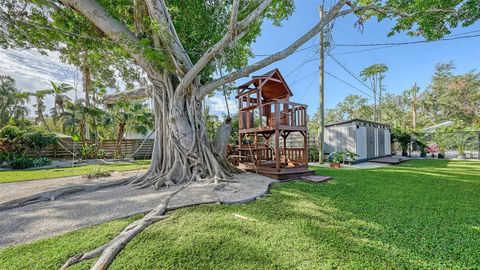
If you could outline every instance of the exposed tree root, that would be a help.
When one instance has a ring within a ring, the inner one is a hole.
[[[103,183],[96,185],[84,185],[70,186],[54,190],[36,194],[34,195],[6,202],[0,204],[0,211],[21,207],[32,204],[45,201],[53,201],[63,196],[80,192],[91,192],[103,189],[117,186],[124,185],[132,181],[132,178],[125,178],[125,179]]]
[[[167,218],[164,214],[170,200],[179,192],[189,185],[190,182],[170,193],[166,198],[162,199],[161,203],[142,218],[130,224],[116,237],[107,243],[93,250],[70,257],[60,269],[62,270],[67,268],[82,261],[94,258],[99,256],[99,258],[91,269],[98,270],[102,270],[107,269],[118,253],[126,246],[128,242],[150,225],[158,221]]]

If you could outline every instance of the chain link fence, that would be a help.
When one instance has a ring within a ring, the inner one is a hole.
[[[421,157],[421,143],[423,142],[426,146],[426,155],[430,157],[438,157],[438,154],[442,155],[443,154],[445,159],[452,159],[456,158],[461,159],[480,159],[480,131],[459,131],[455,132],[436,132],[417,134],[412,138],[414,143],[410,144],[409,154],[413,157]]]

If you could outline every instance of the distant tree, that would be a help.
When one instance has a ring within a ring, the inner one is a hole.
[[[34,106],[35,110],[35,123],[38,125],[42,125],[46,126],[47,124],[45,118],[45,113],[46,107],[44,102],[44,98],[48,95],[52,93],[53,89],[43,89],[45,90],[40,90],[34,93],[30,93],[34,98],[35,96],[36,102]]]
[[[439,123],[445,121],[460,120],[467,124],[471,125],[480,123],[480,72],[471,71],[461,75],[456,75],[452,72],[455,68],[453,61],[449,63],[441,63],[437,65],[432,81],[423,94],[422,105],[424,108],[424,114],[431,124]]]
[[[119,101],[106,107],[108,111],[103,124],[113,126],[115,130],[115,145],[114,158],[122,158],[123,156],[121,145],[124,139],[127,130],[134,131],[143,135],[147,135],[147,133],[153,129],[154,123],[154,119],[150,109],[142,102]]]
[[[220,126],[221,125],[221,121],[219,120],[219,116],[217,115],[212,114],[211,111],[210,106],[206,105],[205,105],[203,109],[202,114],[204,120],[207,133],[209,138],[212,139],[215,137],[216,132]]]
[[[383,88],[382,81],[384,78],[384,73],[388,71],[388,67],[384,64],[374,64],[362,70],[360,74],[363,80],[370,82],[371,88],[373,92],[374,98],[374,108],[373,112],[374,118],[373,116],[374,121],[382,121],[381,115],[382,107],[382,92]],[[378,110],[377,107],[377,94],[378,96]]]
[[[60,114],[61,113],[65,112],[65,104],[71,100],[66,93],[67,93],[71,91],[75,89],[70,85],[65,83],[57,84],[52,81],[51,83],[52,87],[50,93],[53,94],[54,100],[54,104],[51,110],[51,114],[52,116],[54,121]]]
[[[28,109],[26,105],[29,99],[29,94],[21,91],[17,89],[14,79],[9,76],[0,75],[0,128],[6,125],[12,118],[17,119],[21,119],[25,118],[28,114]]]
[[[366,120],[373,120],[373,111],[372,106],[368,103],[368,99],[364,97],[357,95],[347,95],[344,100],[339,103],[333,108],[327,109],[325,118],[326,124],[330,124],[343,121],[351,120],[356,118]],[[309,129],[313,130],[317,130],[319,121],[317,121],[319,116],[317,111],[309,122]]]
[[[75,103],[67,102],[65,107],[65,111],[60,114],[60,119],[62,123],[62,128],[64,132],[70,135],[75,138],[75,136],[79,138],[83,146],[87,146],[87,138],[85,132],[85,127],[90,120],[92,114],[97,112],[96,110],[94,111],[86,106],[83,99],[78,99]]]

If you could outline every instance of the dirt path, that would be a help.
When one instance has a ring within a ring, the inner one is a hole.
[[[74,194],[52,201],[42,202],[8,210],[0,211],[0,248],[10,245],[28,242],[47,237],[57,235],[85,227],[132,215],[136,213],[149,211],[157,205],[174,187],[157,191],[146,189],[140,190],[134,189],[130,186],[118,186],[91,192],[86,192]],[[180,207],[205,203],[232,203],[245,202],[267,193],[269,186],[276,180],[250,173],[235,175],[232,183],[227,183],[216,186],[212,184],[194,183],[183,190],[172,199],[167,209],[175,209]],[[15,190],[15,186],[11,186],[10,191],[5,191],[2,184],[0,188],[3,194],[13,193],[17,194],[31,192],[34,186],[24,187]],[[44,181],[33,181],[32,183]]]

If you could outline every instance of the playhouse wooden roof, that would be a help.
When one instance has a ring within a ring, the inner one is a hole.
[[[257,88],[261,90],[262,96],[265,100],[282,99],[288,97],[293,96],[293,94],[279,70],[276,68],[270,71],[263,75],[257,76],[252,76],[251,80],[239,86],[239,95],[249,90]]]

